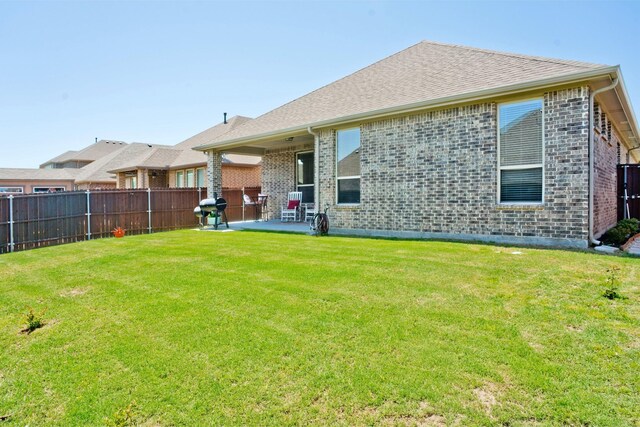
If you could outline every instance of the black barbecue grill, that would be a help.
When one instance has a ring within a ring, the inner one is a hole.
[[[225,211],[227,204],[226,200],[221,197],[217,197],[217,193],[214,193],[214,197],[201,200],[198,206],[194,209],[194,213],[198,218],[202,218],[203,225],[206,225],[205,218],[212,218],[214,227],[217,231],[219,225],[224,222],[227,228],[229,228],[227,217]]]

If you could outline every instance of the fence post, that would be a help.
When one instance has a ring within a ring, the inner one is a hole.
[[[14,228],[13,207],[13,200],[14,196],[13,195],[9,195],[8,197],[9,201],[9,233],[10,237],[9,248],[10,252],[14,252]]]
[[[87,220],[87,240],[91,240],[91,220],[90,199],[90,191],[91,190],[87,189],[86,194],[86,208],[87,214],[86,212]]]
[[[199,203],[202,199],[202,187],[198,187],[198,205]]]
[[[147,188],[148,204],[148,231],[150,235],[152,232],[152,219],[151,200],[151,188]]]
[[[243,185],[242,190],[242,221],[245,222],[245,201],[244,197],[245,193],[245,188]]]

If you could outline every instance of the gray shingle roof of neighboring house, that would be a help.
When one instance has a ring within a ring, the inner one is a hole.
[[[227,121],[227,124],[221,123],[195,135],[183,141],[175,146],[175,148],[183,150],[177,158],[169,165],[172,169],[197,165],[198,164],[206,163],[206,156],[201,152],[192,150],[192,148],[207,143],[216,139],[223,135],[236,129],[253,119],[242,116],[234,116]],[[252,156],[242,156],[242,160],[249,162],[256,161]]]
[[[100,140],[95,143],[90,145],[79,151],[68,151],[47,161],[40,166],[41,168],[52,163],[62,163],[70,161],[94,161],[119,149],[123,146],[128,144],[126,142],[107,140]]]
[[[120,169],[122,165],[139,163],[143,161],[158,148],[168,148],[168,146],[146,144],[140,143],[132,143],[121,146],[118,150],[95,161],[80,169],[80,173],[76,178],[76,183],[93,183],[114,182],[115,178],[113,174],[113,170]]]
[[[59,163],[71,160],[73,159],[74,154],[78,153],[78,151],[76,150],[69,150],[49,160],[41,165],[41,167],[44,165],[52,163]]]
[[[426,102],[443,100],[459,96],[507,87],[607,68],[603,65],[506,53],[427,41],[423,41],[288,103],[250,121],[237,129],[225,134],[208,144],[201,145],[198,149],[203,149],[282,133],[330,123],[359,114],[384,111]]]
[[[77,175],[79,174],[81,169],[37,169],[33,168],[29,169],[25,168],[0,168],[0,180],[74,180]]]

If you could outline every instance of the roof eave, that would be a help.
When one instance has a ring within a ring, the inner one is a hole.
[[[320,128],[333,125],[338,125],[364,119],[371,119],[431,108],[435,108],[457,103],[473,101],[489,98],[498,95],[508,95],[553,86],[588,80],[594,78],[613,74],[620,75],[620,66],[608,66],[587,71],[531,81],[517,84],[488,89],[408,104],[336,118],[255,135],[205,144],[192,148],[193,150],[202,151],[229,148],[242,145],[248,142],[255,142],[282,137],[297,133],[304,132],[309,128]]]

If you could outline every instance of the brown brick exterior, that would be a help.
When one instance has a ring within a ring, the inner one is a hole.
[[[226,164],[222,166],[222,184],[223,188],[236,189],[240,189],[244,187],[261,187],[261,165],[253,166],[244,166],[226,165]]]

